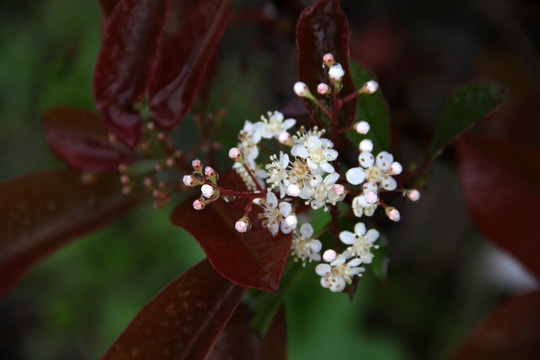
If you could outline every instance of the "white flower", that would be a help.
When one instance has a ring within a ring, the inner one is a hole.
[[[283,132],[287,132],[287,130],[294,126],[297,120],[293,119],[288,119],[284,120],[284,117],[282,113],[278,111],[268,112],[267,117],[261,116],[260,128],[261,130],[261,137],[269,139],[276,136],[276,138]]]
[[[243,155],[245,163],[247,164],[250,169],[254,169],[256,165],[255,160],[258,156],[259,152],[257,144],[260,142],[262,136],[261,133],[261,127],[260,123],[251,123],[250,121],[246,120],[243,128],[240,132],[238,136],[240,143],[238,144],[238,148]],[[239,163],[235,163],[234,167],[240,167],[243,166]]]
[[[334,191],[335,184],[339,177],[339,173],[333,173],[326,176],[323,181],[314,186],[306,186],[302,188],[299,196],[303,199],[307,200],[305,204],[310,204],[313,209],[318,209],[323,207],[327,210],[326,204],[329,203],[333,205],[338,201],[342,200],[345,196],[345,194],[337,195]]]
[[[362,217],[363,215],[368,216],[372,216],[378,206],[378,202],[372,204],[367,202],[365,195],[361,195],[354,198],[352,204],[353,211],[356,217]]]
[[[321,257],[319,253],[322,247],[322,244],[319,240],[310,238],[313,236],[313,230],[312,226],[308,223],[302,225],[299,232],[295,230],[293,233],[293,237],[291,250],[291,254],[295,256],[297,261],[298,260],[302,261],[302,265],[305,266],[306,260],[313,261],[320,261]]]
[[[366,181],[375,186],[375,188],[370,188],[370,191],[376,192],[380,189],[388,191],[396,189],[397,185],[396,181],[391,177],[392,173],[391,166],[398,163],[393,162],[393,157],[390,153],[383,151],[377,155],[376,161],[371,152],[362,152],[358,157],[361,167],[355,167],[347,171],[346,176],[348,182],[353,185],[357,185]],[[364,193],[366,193],[366,189],[364,187]]]
[[[332,148],[333,144],[330,140],[318,137],[319,136],[311,135],[306,140],[299,144],[293,146],[291,150],[291,154],[296,157],[299,157],[306,160],[309,168],[313,171],[320,169],[328,173],[336,172],[334,168],[329,162],[335,160],[338,156],[338,152]]]
[[[326,288],[328,288],[333,292],[339,292],[343,291],[347,284],[352,284],[352,278],[357,275],[359,276],[364,270],[364,268],[360,267],[361,261],[360,259],[354,259],[346,263],[347,258],[345,254],[340,254],[335,260],[329,264],[319,264],[315,270],[318,275],[321,276],[321,285]]]
[[[268,177],[266,181],[271,189],[279,188],[280,192],[280,197],[283,198],[287,191],[287,187],[285,183],[288,176],[287,169],[289,165],[289,155],[280,151],[279,158],[275,155],[271,155],[270,158],[271,163],[266,165],[266,169],[268,173]]]
[[[370,252],[372,247],[378,248],[378,246],[372,244],[379,238],[379,232],[373,228],[366,232],[366,225],[360,222],[355,225],[354,233],[348,231],[344,231],[340,233],[339,237],[342,242],[347,245],[352,245],[345,251],[352,256],[360,259],[364,263],[371,263],[374,255]]]
[[[272,192],[267,192],[266,201],[262,202],[263,212],[259,215],[263,218],[262,225],[265,227],[271,232],[273,236],[277,235],[280,229],[283,233],[288,234],[293,230],[293,219],[289,216],[292,215],[295,217],[292,213],[292,207],[290,203],[283,201],[279,203],[276,195]],[[297,225],[294,222],[294,227]]]

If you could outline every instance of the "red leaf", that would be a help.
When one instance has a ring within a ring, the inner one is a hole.
[[[230,8],[231,0],[208,0],[200,6],[189,17],[167,43],[157,60],[154,68],[150,85],[150,106],[152,115],[159,126],[166,129],[172,128],[180,122],[192,105],[208,65],[223,33]]]
[[[82,109],[66,107],[57,107],[47,111],[43,117],[46,140],[56,155],[73,168],[83,171],[99,172],[103,171],[116,170],[121,162],[130,163],[136,159],[136,155],[118,144],[111,144],[108,138],[108,132],[99,117],[93,113]]]
[[[248,232],[242,234],[236,231],[234,227],[236,221],[243,216],[246,203],[240,199],[227,203],[220,199],[199,212],[192,208],[192,199],[179,204],[173,211],[169,220],[175,225],[182,227],[192,234],[202,247],[215,269],[232,282],[244,286],[277,292],[281,275],[292,243],[292,236],[281,234],[274,238],[268,230],[262,227],[261,222],[257,215],[260,211],[256,204],[250,215],[252,227]],[[220,179],[219,185],[226,188],[233,189],[228,184],[242,183],[241,179],[231,170]]]
[[[40,172],[0,183],[0,275],[0,296],[8,291],[14,284],[34,263],[75,237],[85,234],[110,222],[143,199],[144,194],[136,193],[127,196],[122,194],[118,174],[83,174],[69,170],[60,169]]]
[[[152,64],[156,54],[164,21],[166,6],[166,0],[121,0],[114,9],[107,23],[96,65],[94,76],[94,97],[98,108],[108,129],[125,144],[133,149],[141,137],[141,116],[133,106],[135,102],[141,101],[146,89]]]
[[[287,342],[285,312],[282,306],[275,317],[266,335],[262,337],[253,330],[250,325],[251,319],[247,307],[240,305],[221,334],[207,359],[210,360],[224,360],[228,359],[247,360],[275,360],[286,359],[286,340]]]
[[[298,59],[298,72],[299,80],[305,83],[315,95],[318,83],[329,83],[328,74],[322,67],[322,59],[324,54],[331,53],[342,66],[345,71],[345,75],[343,79],[343,87],[340,93],[340,99],[356,91],[349,69],[349,32],[348,21],[337,0],[321,0],[306,8],[301,14],[296,27]],[[354,120],[356,108],[356,98],[345,104],[341,110],[340,117],[340,126],[345,127],[350,125]],[[307,100],[303,102],[311,114],[320,114],[314,118],[319,120],[322,115],[312,101]],[[332,103],[330,96],[318,96],[319,100],[324,104],[331,107]]]
[[[204,260],[177,278],[163,289],[141,310],[106,353],[102,359],[106,360],[121,359],[205,359],[218,336],[223,329],[235,310],[246,289],[235,285],[217,274],[208,261]]]
[[[486,236],[518,258],[528,268],[540,279],[540,263],[538,259],[540,255],[540,209],[538,205],[540,201],[540,161],[540,153],[539,149],[517,143],[501,140],[491,140],[476,138],[472,139],[464,137],[458,141],[459,167],[459,172],[466,202],[477,226]]]
[[[532,360],[538,359],[540,352],[540,291],[514,297],[498,308],[472,335],[454,358],[458,360],[486,359],[493,360],[504,360],[509,359]]]
[[[101,13],[104,20],[107,21],[107,20],[113,12],[114,8],[119,1],[120,0],[99,0],[99,4],[101,9]]]

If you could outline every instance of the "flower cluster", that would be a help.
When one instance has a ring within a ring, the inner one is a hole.
[[[372,250],[379,248],[375,243],[380,237],[379,230],[367,228],[364,222],[357,222],[353,232],[346,230],[337,232],[337,215],[348,207],[356,217],[371,217],[379,206],[383,207],[389,220],[400,220],[399,210],[384,203],[382,193],[387,192],[400,192],[410,200],[417,201],[421,195],[416,189],[402,189],[395,177],[401,174],[403,169],[400,163],[395,161],[393,155],[386,151],[373,154],[374,144],[368,137],[358,144],[358,164],[348,165],[340,161],[338,138],[335,134],[349,129],[336,128],[337,121],[333,121],[332,140],[326,137],[326,129],[301,127],[294,133],[289,132],[296,124],[296,120],[284,116],[280,111],[274,111],[262,116],[258,122],[245,121],[243,129],[239,132],[237,145],[229,150],[229,157],[236,162],[233,167],[239,175],[250,193],[248,211],[252,204],[260,207],[261,224],[275,237],[280,233],[292,235],[291,255],[305,267],[307,261],[320,262],[314,270],[321,278],[321,285],[336,293],[342,291],[365,271],[363,264],[370,264],[374,256]],[[331,96],[333,105],[339,108],[347,101],[361,94],[371,94],[377,90],[378,84],[374,81],[368,81],[354,93],[342,98],[337,97],[341,90],[345,71],[342,65],[336,62],[332,54],[325,54],[322,62],[328,76],[328,83],[320,83],[317,87],[317,97]],[[193,203],[195,209],[200,210],[220,196],[220,188],[217,184],[218,177],[214,170],[208,167],[203,170],[201,162],[196,159],[193,163],[194,173],[183,178],[186,186],[201,186],[201,197]],[[314,234],[313,226],[308,222],[298,226],[297,213],[310,210],[330,211],[336,238],[332,248],[325,251],[322,256],[323,244]],[[326,108],[305,83],[297,82],[293,88],[297,95],[315,103],[329,117],[337,116],[338,111]],[[370,130],[369,122],[363,120],[355,123],[350,129],[367,136]],[[251,226],[247,213],[235,223],[236,231],[247,232]],[[278,146],[279,151],[261,159],[261,155]],[[270,146],[263,145],[263,141],[276,142]],[[340,201],[349,205],[337,207]],[[343,168],[348,169],[343,177],[341,172]]]

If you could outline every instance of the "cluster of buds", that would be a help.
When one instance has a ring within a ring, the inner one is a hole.
[[[332,248],[323,251],[323,244],[315,235],[310,223],[298,224],[297,212],[310,209],[330,212],[334,218],[339,212],[338,203],[346,201],[356,217],[371,217],[380,205],[390,220],[399,222],[401,213],[395,208],[386,204],[380,195],[385,192],[401,192],[408,200],[417,201],[421,195],[418,190],[401,188],[394,177],[402,173],[403,168],[399,162],[394,161],[393,155],[385,151],[373,154],[374,144],[368,137],[358,144],[358,165],[348,169],[343,177],[340,171],[346,164],[339,163],[339,152],[333,141],[325,137],[325,129],[300,127],[295,134],[288,131],[297,124],[295,119],[286,119],[280,111],[274,111],[262,116],[258,122],[245,121],[243,129],[239,132],[237,146],[229,149],[229,157],[235,161],[234,168],[251,194],[249,202],[261,207],[260,215],[262,225],[274,236],[292,233],[291,255],[304,265],[309,261],[321,262],[314,270],[321,278],[321,285],[336,293],[342,291],[364,272],[363,265],[372,263],[374,255],[371,250],[379,248],[375,243],[380,235],[377,229],[368,229],[363,222],[357,222],[353,232],[347,230],[336,232],[337,236]],[[323,56],[323,65],[327,72],[329,84],[321,83],[317,85],[317,93],[322,96],[330,95],[335,97],[334,106],[338,106],[360,94],[371,94],[377,90],[378,84],[374,81],[368,81],[354,93],[339,100],[338,94],[342,89],[342,83],[345,71],[331,53]],[[192,204],[199,211],[218,198],[220,190],[217,184],[217,174],[208,166],[203,172],[201,162],[197,160],[192,163],[194,172],[183,179],[185,186],[201,186],[201,197]],[[297,95],[312,101],[331,117],[338,113],[325,107],[311,92],[306,83],[298,82],[293,87]],[[271,146],[261,146],[264,139],[277,141],[281,150],[260,162],[261,149],[268,150]],[[237,231],[246,232],[251,227],[247,213],[234,224]],[[371,127],[367,121],[358,121],[352,126],[359,134],[368,135]],[[343,130],[334,128],[333,133]]]

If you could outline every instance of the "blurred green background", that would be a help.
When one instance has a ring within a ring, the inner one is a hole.
[[[419,205],[399,203],[403,221],[384,228],[392,256],[387,282],[380,282],[369,271],[360,282],[354,301],[321,288],[310,264],[286,296],[290,359],[438,359],[449,355],[504,297],[537,286],[516,262],[477,234],[463,204],[451,151],[431,167],[432,176]],[[539,44],[529,35],[538,30],[538,5],[531,1],[493,2],[511,11],[502,18],[484,1],[404,2],[343,0],[342,5],[351,22],[351,54],[375,70],[393,112],[395,153],[403,164],[421,161],[428,137],[449,91],[463,80],[478,77],[494,78],[511,87],[512,97],[501,114],[478,128],[488,134],[507,133],[511,116],[538,95],[539,64],[535,64]],[[37,265],[0,303],[0,359],[94,359],[100,357],[140,308],[170,281],[205,256],[193,238],[168,222],[168,213],[178,198],[166,209],[154,210],[148,201],[128,215],[101,230],[69,244]],[[45,144],[39,116],[48,108],[59,105],[79,106],[93,111],[92,76],[101,30],[97,0],[6,1],[0,8],[0,181],[37,170],[62,166]],[[294,44],[294,22],[303,5],[303,1],[245,1],[236,1],[236,8],[261,11],[264,21],[254,21],[247,12],[239,11],[227,30],[209,108],[213,111],[228,109],[225,146],[234,143],[236,133],[245,119],[255,120],[265,111],[283,108],[296,111],[291,88],[296,79],[296,56]],[[507,31],[517,37],[507,40]]]

